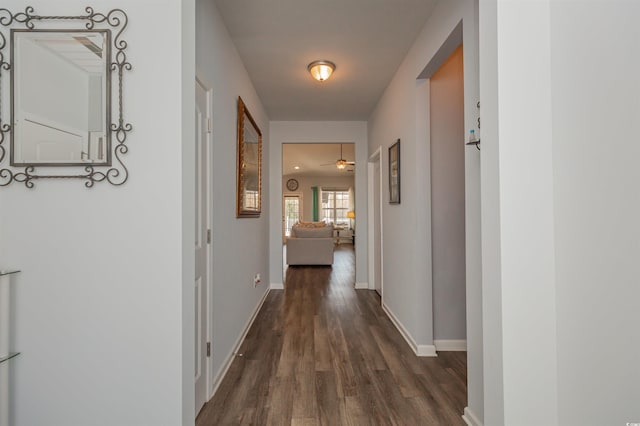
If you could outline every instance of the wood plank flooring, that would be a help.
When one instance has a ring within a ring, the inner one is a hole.
[[[239,351],[216,394],[204,407],[196,421],[196,426],[239,425],[289,425],[294,426],[345,425],[464,425],[461,415],[466,404],[466,352],[441,352],[437,358],[417,358],[380,307],[380,299],[376,292],[367,290],[354,290],[354,254],[352,245],[336,246],[334,267],[289,267],[284,290],[271,291]]]

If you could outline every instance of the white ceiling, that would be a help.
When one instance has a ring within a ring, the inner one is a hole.
[[[104,49],[105,37],[103,33],[63,32],[57,32],[45,33],[36,32],[32,33],[20,33],[22,37],[29,38],[42,47],[48,50],[62,59],[90,74],[104,74],[106,67],[106,61],[102,54]]]
[[[340,144],[306,144],[283,144],[283,175],[305,176],[353,176],[354,166],[347,166],[346,169],[340,170],[336,167],[335,163],[340,157]],[[342,158],[348,161],[355,161],[354,143],[346,143],[342,145]],[[296,165],[299,169],[295,170]]]
[[[216,0],[220,12],[270,119],[276,121],[293,120],[338,121],[367,120],[381,95],[424,24],[436,0]],[[323,84],[313,80],[307,70],[307,65],[314,60],[330,60],[338,66],[332,77]]]

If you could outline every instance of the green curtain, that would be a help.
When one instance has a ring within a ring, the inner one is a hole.
[[[313,216],[313,221],[319,221],[319,215],[318,194],[318,187],[312,187],[312,196]]]

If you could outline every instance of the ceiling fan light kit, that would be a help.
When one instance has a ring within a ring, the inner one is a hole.
[[[340,154],[339,159],[332,163],[320,164],[320,166],[331,166],[335,165],[337,169],[341,171],[346,170],[350,172],[352,172],[354,168],[348,169],[347,170],[347,166],[355,166],[355,161],[348,161],[343,158],[343,148],[341,143],[340,146]]]
[[[342,144],[340,144],[340,157],[336,162],[336,166],[339,170],[343,170],[345,169],[347,165],[355,165],[355,162],[349,162],[343,159]]]
[[[329,61],[325,60],[318,60],[313,62],[308,65],[308,70],[313,77],[315,79],[320,82],[326,81],[332,74],[335,70],[336,66],[335,64]]]

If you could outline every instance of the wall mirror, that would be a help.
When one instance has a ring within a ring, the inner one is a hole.
[[[0,186],[6,186],[13,182],[21,182],[32,189],[35,180],[46,178],[77,178],[85,180],[85,186],[92,187],[95,182],[106,181],[115,185],[122,185],[129,177],[121,157],[127,152],[126,137],[132,126],[124,121],[122,107],[123,71],[132,69],[124,54],[128,43],[121,38],[129,20],[123,10],[115,9],[105,14],[95,12],[91,7],[87,7],[83,16],[38,16],[30,6],[24,11],[14,14],[6,9],[0,9],[0,84],[8,72],[10,84],[9,96],[10,114],[1,105],[7,103],[4,97],[0,96]],[[35,23],[45,26],[47,21],[52,21],[51,29],[35,28]],[[69,173],[69,167],[80,167],[80,171]],[[75,23],[79,28],[66,28],[68,23]],[[64,28],[60,28],[60,22],[53,21],[64,21]]]
[[[240,97],[238,97],[237,142],[237,217],[259,217],[261,212],[261,192],[262,152],[262,135],[260,130]]]
[[[106,31],[69,32],[65,31],[39,31],[11,30],[12,57],[11,92],[12,105],[11,166],[42,165],[83,165],[88,163],[110,165],[110,139],[109,135],[110,109],[110,68],[107,59],[110,55],[110,33]]]

